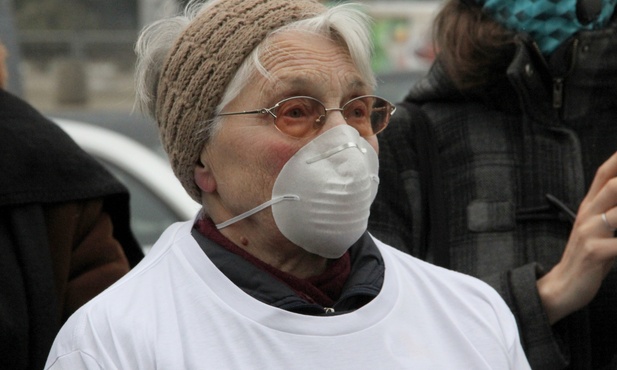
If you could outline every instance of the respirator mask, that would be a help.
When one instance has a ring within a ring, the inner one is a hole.
[[[327,258],[337,258],[343,255],[353,243],[357,241],[367,229],[370,207],[375,197],[379,183],[377,154],[370,144],[360,136],[357,130],[347,125],[339,125],[318,136],[295,153],[282,168],[273,186],[271,199],[264,203],[215,227],[221,229],[250,216],[266,208],[271,206],[274,220],[279,230],[287,239],[309,252]]]

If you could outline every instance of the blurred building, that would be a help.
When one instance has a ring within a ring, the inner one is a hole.
[[[139,30],[146,24],[163,16],[175,13],[178,7],[174,0],[0,0],[0,38],[9,42],[8,48],[12,56],[11,89],[24,97],[39,109],[51,114],[67,110],[102,109],[128,111],[132,108],[133,94],[132,78],[135,61],[134,46]]]
[[[130,111],[133,103],[133,70],[135,61],[134,46],[139,30],[145,25],[164,16],[173,14],[186,4],[186,0],[0,0],[0,38],[5,39],[13,56],[12,62],[21,61],[19,69],[12,64],[12,90],[22,92],[24,97],[42,111],[53,114],[68,110],[89,110],[96,109]],[[399,0],[395,1],[375,0],[353,0],[365,4],[375,20],[373,31],[376,52],[372,68],[379,74],[400,71],[425,71],[432,61],[433,53],[431,45],[430,23],[442,0]]]

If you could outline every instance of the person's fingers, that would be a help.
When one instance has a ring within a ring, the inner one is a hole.
[[[584,245],[590,240],[594,239],[613,238],[617,243],[617,238],[614,238],[617,224],[617,207],[613,207],[603,212],[593,214],[589,214],[584,215],[580,212],[575,224],[574,230],[574,234],[578,236],[580,242]]]
[[[615,207],[601,214],[601,218],[604,229],[613,235],[617,229],[617,207]]]
[[[543,303],[545,305],[550,322],[554,323],[566,315],[582,307],[590,302],[596,294],[603,280],[617,257],[617,240],[614,228],[617,224],[617,179],[611,178],[590,198],[586,198],[581,207],[567,245],[561,260],[551,271],[538,281],[538,290]],[[600,181],[607,173],[600,171],[595,181]],[[611,170],[613,163],[603,169]],[[617,170],[617,156],[614,156],[615,164]]]
[[[587,197],[595,197],[601,190],[610,179],[617,177],[617,151],[600,166],[596,172],[594,179],[587,194]]]
[[[610,178],[593,198],[586,199],[585,203],[581,208],[581,212],[584,217],[594,217],[603,213],[610,213],[617,205],[617,177]],[[614,222],[612,225],[617,225],[617,217],[612,216],[610,220]]]

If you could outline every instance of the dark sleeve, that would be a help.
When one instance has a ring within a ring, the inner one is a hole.
[[[45,231],[45,220],[40,205],[35,204],[16,207],[0,207],[0,293],[0,354],[0,369],[31,369],[42,368],[54,338],[60,327],[50,256]]]
[[[45,216],[57,298],[58,296],[60,318],[63,323],[71,314],[85,303],[108,287],[129,271],[130,266],[121,244],[114,236],[114,228],[110,215],[103,211],[103,199],[98,199],[50,205],[45,208]]]
[[[110,215],[103,211],[104,199],[88,200],[49,205],[33,204],[0,207],[0,292],[0,352],[11,355],[0,356],[0,369],[38,369],[43,367],[52,343],[64,320],[79,307],[129,271],[129,265],[121,244],[114,236],[113,225]]]
[[[522,344],[529,362],[533,369],[551,370],[563,369],[569,364],[569,352],[563,339],[567,336],[569,322],[556,328],[551,326],[541,301],[537,288],[537,280],[543,273],[540,267],[534,262],[508,271],[490,276],[481,278],[495,289],[499,293],[511,310],[516,320],[518,326]],[[576,314],[564,319],[565,322],[570,321],[575,325],[581,318]]]

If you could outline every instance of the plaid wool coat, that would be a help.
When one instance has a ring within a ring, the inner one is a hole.
[[[533,369],[597,369],[613,361],[617,350],[617,275],[614,268],[604,282],[596,298],[587,308],[570,315],[551,327],[543,310],[536,287],[536,280],[560,260],[572,226],[571,214],[575,212],[587,191],[598,167],[617,150],[617,28],[614,22],[612,27],[601,31],[579,33],[570,45],[574,59],[569,72],[552,77],[526,38],[520,37],[511,62],[502,80],[465,92],[457,90],[447,76],[438,58],[426,77],[415,86],[395,113],[389,126],[380,136],[380,187],[372,209],[369,230],[379,239],[420,258],[485,280],[500,293],[516,317],[525,350]]]

